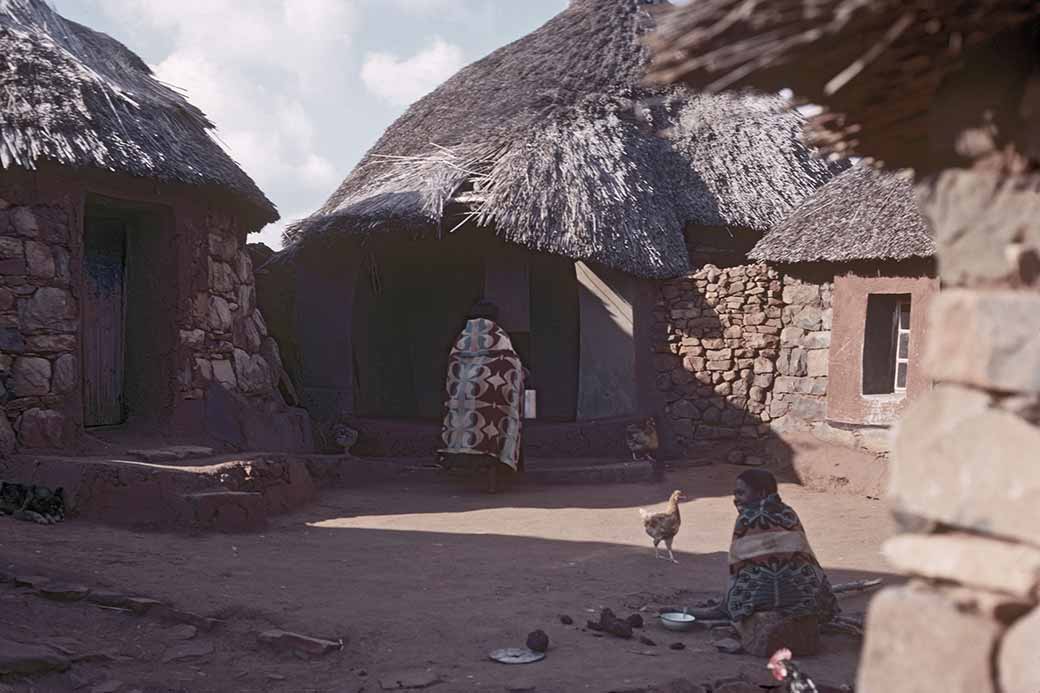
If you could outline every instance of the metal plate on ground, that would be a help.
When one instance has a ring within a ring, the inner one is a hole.
[[[502,648],[491,652],[488,656],[493,660],[505,664],[523,664],[536,662],[544,659],[545,653],[536,652],[526,648]]]

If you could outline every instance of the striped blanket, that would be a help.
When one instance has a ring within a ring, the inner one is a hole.
[[[494,321],[481,318],[468,321],[450,354],[446,383],[447,397],[442,433],[443,448],[439,450],[441,454],[487,456],[516,469],[520,450],[521,419],[524,390],[522,365],[507,335]]]
[[[773,495],[744,507],[738,516],[729,555],[730,583],[725,603],[731,620],[738,621],[756,612],[773,611],[791,615],[816,614],[822,623],[832,620],[839,610],[827,578],[812,550],[800,521],[794,510],[782,502],[778,494]]]

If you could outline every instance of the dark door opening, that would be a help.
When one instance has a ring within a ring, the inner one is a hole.
[[[163,420],[172,408],[176,389],[175,370],[178,259],[173,244],[172,216],[165,208],[138,205],[91,195],[87,201],[84,226],[83,342],[82,346],[84,421],[86,427],[115,426],[138,422],[151,424]]]
[[[92,218],[88,216],[86,222],[84,250],[83,360],[85,426],[105,426],[123,424],[126,414],[124,385],[125,379],[126,255],[126,224],[123,220]]]
[[[461,231],[443,239],[371,243],[357,279],[352,328],[355,412],[363,417],[438,420],[443,416],[445,378],[449,352],[473,302],[484,296],[496,302],[502,312],[501,320],[519,356],[532,375],[528,386],[537,390],[537,418],[567,422],[576,419],[580,338],[577,281],[572,260],[544,254],[522,252],[522,261],[530,265],[526,279],[507,291],[524,292],[523,300],[513,301],[513,297],[488,294],[487,269],[501,266],[503,257],[515,259],[516,252],[485,231]],[[507,318],[505,312],[525,305],[526,319]]]

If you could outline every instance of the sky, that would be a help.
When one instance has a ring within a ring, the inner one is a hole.
[[[319,208],[387,127],[413,102],[466,65],[533,30],[566,7],[569,0],[49,0],[60,14],[115,37],[143,58],[161,81],[182,91],[215,122],[217,139],[277,206],[282,219],[250,237],[278,249],[283,226]]]

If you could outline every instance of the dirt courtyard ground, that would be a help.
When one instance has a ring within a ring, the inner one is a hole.
[[[188,536],[131,532],[73,520],[54,527],[0,519],[0,567],[21,574],[34,574],[156,598],[224,621],[212,631],[192,639],[204,654],[184,659],[171,658],[182,634],[167,624],[83,603],[59,604],[36,597],[23,588],[0,587],[0,637],[54,644],[88,656],[66,672],[28,681],[0,679],[0,690],[67,691],[381,691],[381,682],[401,671],[432,671],[443,681],[429,690],[440,692],[497,691],[534,686],[538,692],[637,691],[681,677],[701,683],[744,672],[761,684],[770,680],[760,658],[716,653],[708,632],[669,633],[651,618],[644,632],[658,647],[593,635],[580,627],[605,605],[624,616],[643,606],[688,602],[722,590],[726,573],[726,554],[735,513],[729,496],[738,467],[709,467],[672,472],[662,484],[522,487],[492,497],[454,481],[414,481],[324,492],[318,502],[301,513],[280,517],[265,534]],[[781,494],[800,514],[816,553],[835,583],[887,574],[878,549],[892,528],[882,503],[862,496],[818,493],[785,483]],[[683,488],[691,499],[682,506],[683,527],[675,543],[679,565],[655,559],[635,509],[662,505],[672,488]],[[347,642],[343,650],[309,661],[260,649],[254,633],[270,626]],[[834,683],[852,683],[860,643],[850,636],[827,635],[822,654],[804,660],[804,667],[817,678]],[[526,634],[538,627],[548,632],[552,646],[544,662],[520,666],[499,665],[486,658],[492,648],[523,645]],[[866,597],[842,600],[846,611],[863,611]],[[559,614],[571,615],[576,625],[562,626]],[[679,652],[668,648],[676,641],[687,646]]]

